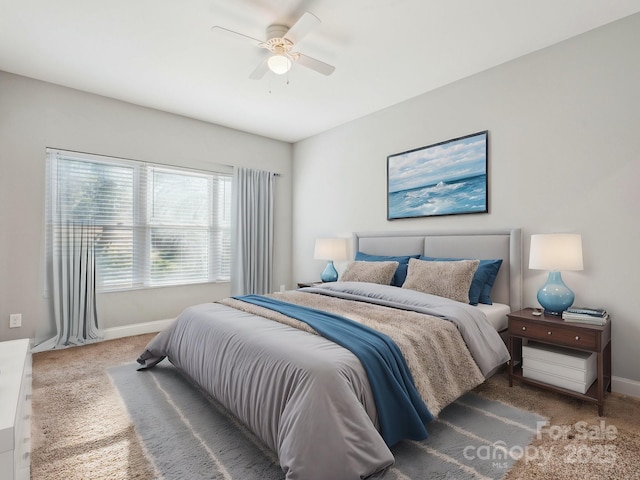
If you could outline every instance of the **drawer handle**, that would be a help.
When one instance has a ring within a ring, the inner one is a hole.
[[[522,326],[522,330],[525,331],[526,331],[526,326]]]
[[[553,334],[551,333],[553,332],[549,331],[546,333],[550,336]]]
[[[576,341],[579,341],[580,339],[579,335],[578,337],[577,335],[575,338]]]

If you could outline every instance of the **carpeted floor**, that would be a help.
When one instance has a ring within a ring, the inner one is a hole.
[[[153,335],[142,335],[80,347],[35,354],[33,358],[33,395],[31,479],[151,479],[157,477],[154,467],[149,461],[120,397],[108,374],[106,369],[133,362]],[[518,384],[509,389],[506,374],[502,371],[474,391],[480,395],[538,413],[550,419],[549,424],[524,452],[522,457],[506,475],[504,479],[576,479],[640,479],[640,401],[613,394],[608,396],[605,405],[605,417],[598,417],[595,406],[538,389]]]

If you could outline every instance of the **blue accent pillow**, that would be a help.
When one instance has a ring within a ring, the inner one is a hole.
[[[490,297],[490,293],[498,273],[500,267],[503,261],[502,259],[486,259],[481,261],[474,275],[469,292],[469,304],[476,305],[479,303],[492,305],[492,301]],[[462,258],[441,258],[424,256],[420,256],[420,260],[437,261],[453,261],[466,260]]]
[[[355,258],[356,261],[397,261],[399,264],[393,277],[390,285],[401,287],[406,279],[408,267],[409,258],[419,258],[420,254],[404,256],[384,256],[367,254],[362,252],[357,252]]]
[[[502,259],[496,259],[494,260],[481,260],[480,263],[479,268],[481,267],[486,270],[487,276],[487,280],[480,296],[479,303],[487,304],[492,306],[492,301],[490,297],[491,291],[497,276],[499,270],[503,261]]]

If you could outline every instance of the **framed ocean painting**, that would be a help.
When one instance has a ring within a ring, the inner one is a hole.
[[[488,131],[483,131],[393,155],[387,156],[387,220],[418,217],[478,213],[488,213],[487,169],[488,159]]]

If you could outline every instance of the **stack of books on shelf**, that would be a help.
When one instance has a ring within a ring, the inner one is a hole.
[[[572,307],[574,308],[569,308],[562,313],[563,320],[567,322],[578,323],[584,323],[596,325],[603,325],[607,322],[609,315],[605,309],[600,308],[578,307]]]

